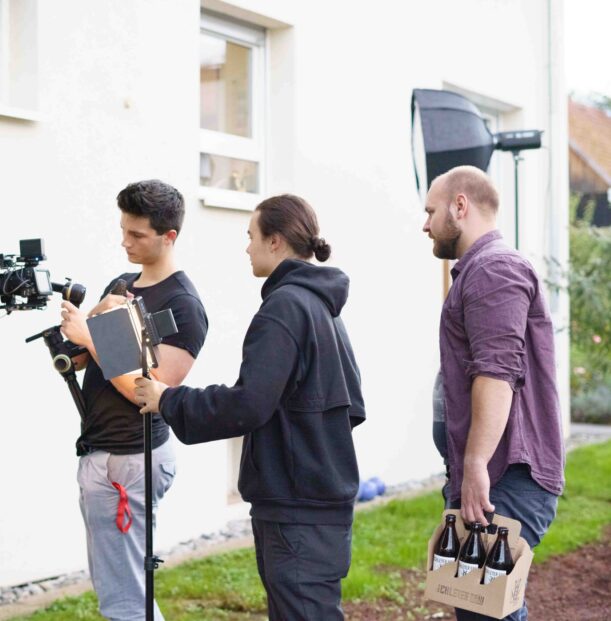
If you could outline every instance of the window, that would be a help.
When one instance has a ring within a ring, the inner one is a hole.
[[[201,17],[200,52],[200,186],[199,197],[209,206],[251,210],[260,202],[264,189],[264,128],[263,116],[265,49],[265,30],[204,11]]]
[[[0,115],[29,120],[37,120],[37,74],[38,70],[37,53],[37,0],[0,0]]]

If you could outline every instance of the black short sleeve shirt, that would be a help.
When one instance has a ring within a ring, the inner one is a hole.
[[[86,416],[81,425],[81,435],[77,441],[77,454],[81,455],[91,450],[100,449],[117,454],[131,454],[143,452],[143,419],[138,407],[119,393],[109,381],[105,380],[99,366],[91,359],[85,372],[83,391],[86,403]],[[192,357],[196,358],[203,345],[208,327],[208,320],[201,300],[193,284],[183,271],[178,271],[159,283],[148,287],[133,287],[140,274],[123,274],[109,283],[102,296],[110,292],[120,277],[126,281],[128,291],[142,298],[148,312],[154,313],[162,310],[171,309],[178,329],[177,333],[163,339],[162,343],[188,351]],[[153,449],[164,443],[169,438],[169,428],[161,416],[153,416]]]

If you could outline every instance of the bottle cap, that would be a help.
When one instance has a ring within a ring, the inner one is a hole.
[[[477,521],[471,525],[471,529],[477,531],[483,531],[483,524]]]

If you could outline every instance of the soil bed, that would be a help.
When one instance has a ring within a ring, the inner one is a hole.
[[[541,565],[534,565],[530,571],[527,594],[530,621],[609,621],[611,617],[611,573],[608,568],[611,557],[611,539],[607,538],[604,542],[589,545],[569,554],[553,558]],[[403,602],[380,600],[366,603],[348,602],[344,604],[347,621],[416,621],[449,620],[456,619],[452,608],[423,600],[424,571],[407,570],[402,573],[405,585],[402,594]]]

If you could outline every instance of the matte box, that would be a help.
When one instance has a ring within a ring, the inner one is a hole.
[[[99,365],[106,380],[141,369],[141,348],[139,336],[128,309],[127,305],[121,305],[105,312],[88,318],[87,322],[99,360]]]
[[[520,536],[521,525],[519,521],[495,514],[492,523],[498,526],[508,527],[508,541],[515,566],[509,575],[498,577],[487,585],[481,584],[485,567],[475,570],[460,578],[456,577],[458,562],[446,564],[437,570],[432,571],[434,549],[445,525],[445,516],[450,513],[456,515],[456,529],[461,546],[468,536],[468,532],[462,520],[459,510],[445,510],[440,523],[429,540],[427,574],[425,588],[425,599],[501,619],[520,608],[523,604],[528,573],[534,555],[527,542]],[[498,535],[485,533],[481,536],[488,553]]]

